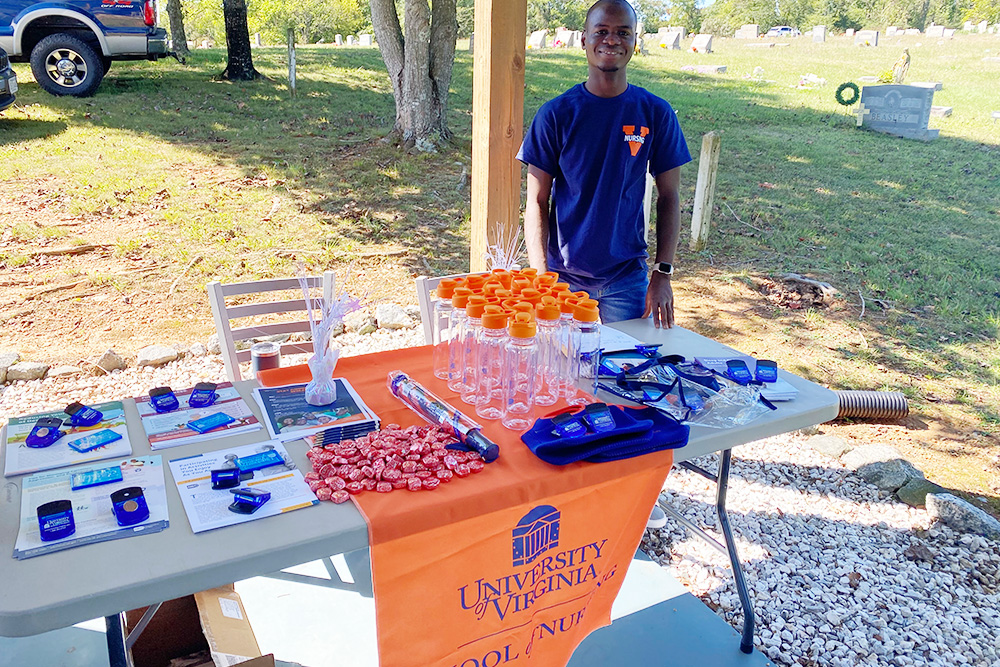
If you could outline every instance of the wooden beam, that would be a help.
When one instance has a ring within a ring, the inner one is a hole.
[[[472,225],[470,259],[471,271],[485,270],[484,251],[501,236],[505,239],[512,239],[520,218],[521,165],[515,158],[523,138],[523,117],[526,9],[526,0],[475,0],[475,37],[473,95],[472,198]]]
[[[703,250],[707,245],[715,191],[721,145],[721,136],[715,131],[711,131],[703,136],[702,148],[699,160],[699,169],[693,210],[690,248],[695,251]]]

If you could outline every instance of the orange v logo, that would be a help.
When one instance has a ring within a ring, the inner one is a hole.
[[[646,137],[649,133],[649,129],[641,125],[639,135],[635,134],[635,125],[623,125],[623,132],[625,136],[625,140],[629,145],[632,157],[636,156],[639,150],[644,143]]]

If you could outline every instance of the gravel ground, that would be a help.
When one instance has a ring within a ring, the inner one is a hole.
[[[802,435],[792,434],[743,445],[735,451],[728,497],[729,514],[749,584],[758,624],[755,645],[778,665],[847,667],[851,666],[964,665],[1000,667],[1000,546],[986,539],[957,533],[942,525],[931,525],[926,511],[901,504],[854,475],[837,462],[806,446]],[[225,380],[221,356],[189,357],[160,368],[131,368],[105,376],[20,382],[7,386],[0,398],[0,418],[62,407],[72,400],[95,402],[137,396],[158,385],[191,386],[196,382]],[[736,629],[742,628],[742,614],[727,559],[675,523],[645,534],[644,549]],[[661,500],[711,533],[716,533],[713,486],[697,474],[677,469],[670,474]],[[424,344],[420,330],[379,331],[369,335],[344,334],[338,338],[344,356]],[[697,462],[714,471],[715,457]]]

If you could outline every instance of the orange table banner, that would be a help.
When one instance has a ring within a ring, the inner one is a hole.
[[[670,450],[610,463],[554,466],[537,459],[515,433],[503,429],[498,422],[483,422],[483,432],[501,447],[500,458],[481,473],[442,485],[432,491],[358,494],[353,498],[369,523],[380,667],[495,667],[508,664],[565,665],[578,643],[592,631],[610,623],[610,611],[673,458]],[[431,373],[430,347],[341,359],[336,374],[345,376],[385,424],[423,424],[422,420],[391,395],[385,383],[389,371],[400,369],[471,417],[475,413]]]

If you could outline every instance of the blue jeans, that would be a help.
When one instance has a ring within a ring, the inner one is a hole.
[[[641,269],[606,284],[594,294],[592,290],[586,290],[568,279],[571,291],[588,291],[593,299],[598,301],[602,323],[610,323],[625,320],[641,318],[645,309],[645,301],[648,284],[648,276],[645,269]]]

